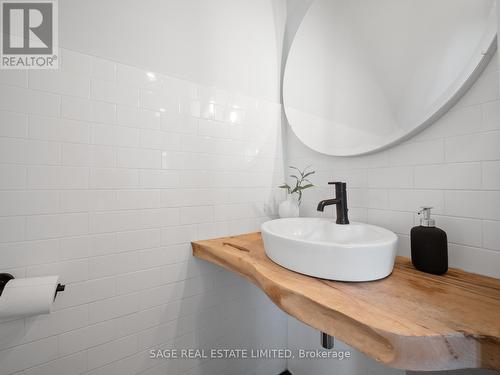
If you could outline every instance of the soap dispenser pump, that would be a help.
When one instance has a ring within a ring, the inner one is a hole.
[[[448,260],[447,237],[446,232],[435,226],[435,220],[431,218],[431,211],[432,207],[425,206],[417,213],[422,216],[420,220],[420,225],[412,228],[410,233],[411,251],[411,255],[412,263],[416,269],[428,273],[439,275],[446,273],[448,269]]]

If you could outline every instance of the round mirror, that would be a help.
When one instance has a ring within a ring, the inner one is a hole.
[[[306,13],[296,33],[287,59],[283,83],[283,99],[286,115],[291,127],[299,139],[310,148],[325,154],[343,156],[364,154],[385,148],[416,133],[433,122],[448,110],[477,78],[491,58],[496,48],[495,0],[315,0]]]

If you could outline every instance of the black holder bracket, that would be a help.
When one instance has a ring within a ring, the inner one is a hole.
[[[11,280],[14,279],[14,276],[8,273],[0,273],[0,297],[2,293],[6,284]]]
[[[56,288],[55,294],[54,296],[54,300],[57,297],[57,293],[60,292],[64,291],[65,289],[65,285],[59,283]]]

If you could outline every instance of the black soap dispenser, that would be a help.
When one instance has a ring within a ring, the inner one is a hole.
[[[431,217],[431,211],[432,207],[422,207],[418,214],[423,216],[420,221],[420,225],[412,228],[410,233],[411,249],[411,256],[412,262],[415,268],[424,272],[439,275],[446,273],[448,269],[448,260],[447,237],[446,232],[435,226],[435,221]]]

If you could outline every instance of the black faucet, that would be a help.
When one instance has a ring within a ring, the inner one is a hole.
[[[329,199],[321,201],[318,205],[317,210],[323,212],[325,207],[331,205],[335,204],[336,206],[337,219],[336,222],[338,224],[349,224],[348,215],[347,200],[346,183],[340,182],[329,182],[328,185],[335,185],[335,189],[336,195],[334,199]]]

